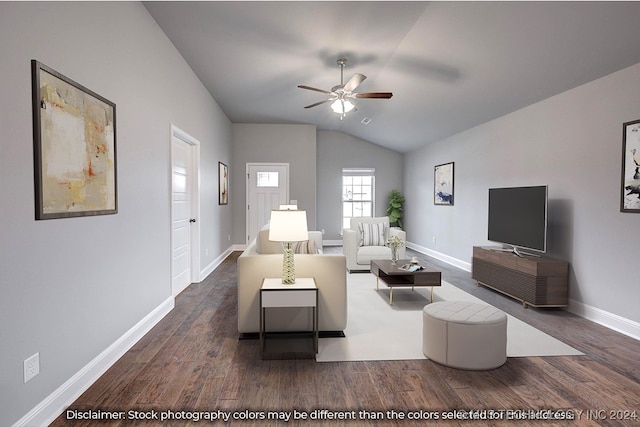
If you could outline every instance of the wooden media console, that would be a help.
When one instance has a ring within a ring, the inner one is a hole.
[[[500,251],[498,248],[474,247],[472,262],[472,278],[480,284],[505,294],[522,302],[525,308],[529,306],[536,307],[564,307],[568,305],[568,262],[545,257],[525,256],[518,256],[511,252]]]

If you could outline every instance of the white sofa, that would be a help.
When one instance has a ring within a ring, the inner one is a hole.
[[[351,218],[350,227],[343,230],[343,252],[346,256],[347,268],[348,272],[361,271],[370,271],[370,260],[381,259],[391,259],[391,248],[385,245],[387,237],[397,235],[402,241],[406,242],[406,232],[398,228],[393,228],[389,226],[389,217],[374,217],[372,218]],[[382,223],[384,227],[384,238],[382,242],[378,242],[374,245],[361,245],[362,241],[362,233],[359,228],[358,223]],[[403,245],[398,251],[398,259],[404,259],[406,255],[406,250]]]
[[[310,231],[309,236],[321,253],[314,254],[294,253],[296,277],[314,277],[318,288],[318,309],[319,331],[324,333],[339,334],[346,328],[347,314],[346,260],[343,254],[322,254],[322,234],[318,231]],[[264,227],[238,258],[237,265],[238,310],[238,330],[241,335],[258,333],[260,328],[260,290],[264,277],[281,277],[283,259],[281,243],[268,241],[268,228]],[[266,331],[288,332],[312,330],[312,317],[308,308],[270,308],[267,320]]]

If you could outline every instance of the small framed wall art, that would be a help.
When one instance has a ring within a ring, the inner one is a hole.
[[[226,164],[219,162],[219,205],[228,205],[228,168]]]
[[[454,162],[447,163],[435,166],[434,171],[434,204],[439,205],[454,206]]]
[[[31,60],[34,151],[35,208],[35,220],[112,214],[117,214],[116,143],[116,105],[110,101],[39,62]]]
[[[621,212],[640,213],[640,120],[623,123],[622,171],[621,184]]]

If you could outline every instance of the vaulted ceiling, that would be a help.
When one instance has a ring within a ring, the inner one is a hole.
[[[298,123],[315,124],[319,130],[337,130],[401,152],[407,152],[503,115],[603,76],[640,62],[640,2],[294,2],[205,2],[145,2],[144,5],[233,123]],[[394,93],[391,100],[356,99],[357,111],[349,113],[343,120],[325,104],[309,109],[302,107],[324,99],[325,94],[296,88],[301,84],[329,90],[341,82],[337,60],[346,57],[345,81],[357,72],[368,76],[357,92],[389,91]],[[365,117],[372,120],[366,125],[361,122]]]

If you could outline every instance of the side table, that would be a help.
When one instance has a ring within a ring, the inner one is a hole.
[[[281,359],[314,358],[318,351],[318,290],[314,278],[296,278],[296,284],[283,284],[281,278],[264,278],[260,293],[260,345],[263,359]],[[267,308],[281,308],[283,307],[308,307],[312,309],[313,322],[313,330],[296,332],[266,332]]]

